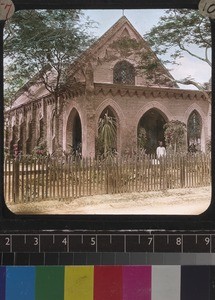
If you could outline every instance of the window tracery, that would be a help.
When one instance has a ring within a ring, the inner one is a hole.
[[[118,84],[127,84],[134,85],[135,83],[135,71],[134,66],[130,63],[126,61],[120,61],[114,66],[113,75],[113,83]]]

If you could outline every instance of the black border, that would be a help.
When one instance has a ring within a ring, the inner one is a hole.
[[[24,231],[28,230],[35,231],[53,230],[55,232],[65,230],[81,230],[85,232],[92,231],[107,231],[112,230],[116,232],[123,230],[130,231],[135,230],[175,230],[202,231],[215,230],[215,207],[214,188],[212,184],[212,200],[209,209],[201,215],[193,216],[188,215],[184,216],[174,215],[33,215],[16,215],[9,211],[3,199],[3,164],[4,160],[3,155],[3,151],[0,154],[0,174],[2,174],[0,181],[0,193],[1,197],[0,206],[0,232],[11,231],[9,230],[20,231]],[[61,9],[75,8],[86,9],[153,9],[158,8],[162,9],[173,8],[181,8],[198,9],[199,0],[119,0],[40,0],[13,0],[16,10],[25,9]],[[212,153],[214,148],[215,142],[213,136],[215,131],[214,108],[213,102],[215,98],[215,21],[211,20],[212,44],[212,127]],[[3,33],[4,21],[0,21],[0,34],[1,38],[0,45],[0,83],[3,83]],[[0,101],[0,126],[1,130],[0,139],[0,146],[2,150],[4,146],[3,130],[4,126],[3,101]],[[3,99],[3,84],[0,84],[0,99]],[[214,158],[212,154],[212,170],[214,169]],[[215,178],[214,172],[212,172],[212,182],[213,184]]]

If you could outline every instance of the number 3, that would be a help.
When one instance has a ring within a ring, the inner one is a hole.
[[[36,236],[34,239],[34,246],[37,246],[39,242],[39,240]]]

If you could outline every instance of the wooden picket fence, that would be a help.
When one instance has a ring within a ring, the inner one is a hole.
[[[118,158],[108,160],[84,159],[64,158],[56,160],[49,158],[43,159],[21,158],[20,160],[6,159],[4,167],[4,186],[6,202],[13,202],[18,203],[53,199],[64,200],[69,200],[86,196],[108,194],[139,192],[156,191],[179,188],[189,188],[207,186],[211,184],[211,155],[201,154],[178,156],[171,156],[159,161],[153,156]]]

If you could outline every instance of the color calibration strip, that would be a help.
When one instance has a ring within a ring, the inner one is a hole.
[[[148,300],[186,300],[190,299],[201,300],[210,300],[215,299],[215,287],[214,283],[215,277],[215,267],[209,266],[64,266],[42,267],[44,266],[20,267],[9,266],[5,267],[0,267],[0,299],[3,300],[98,300],[137,300],[141,299]]]

